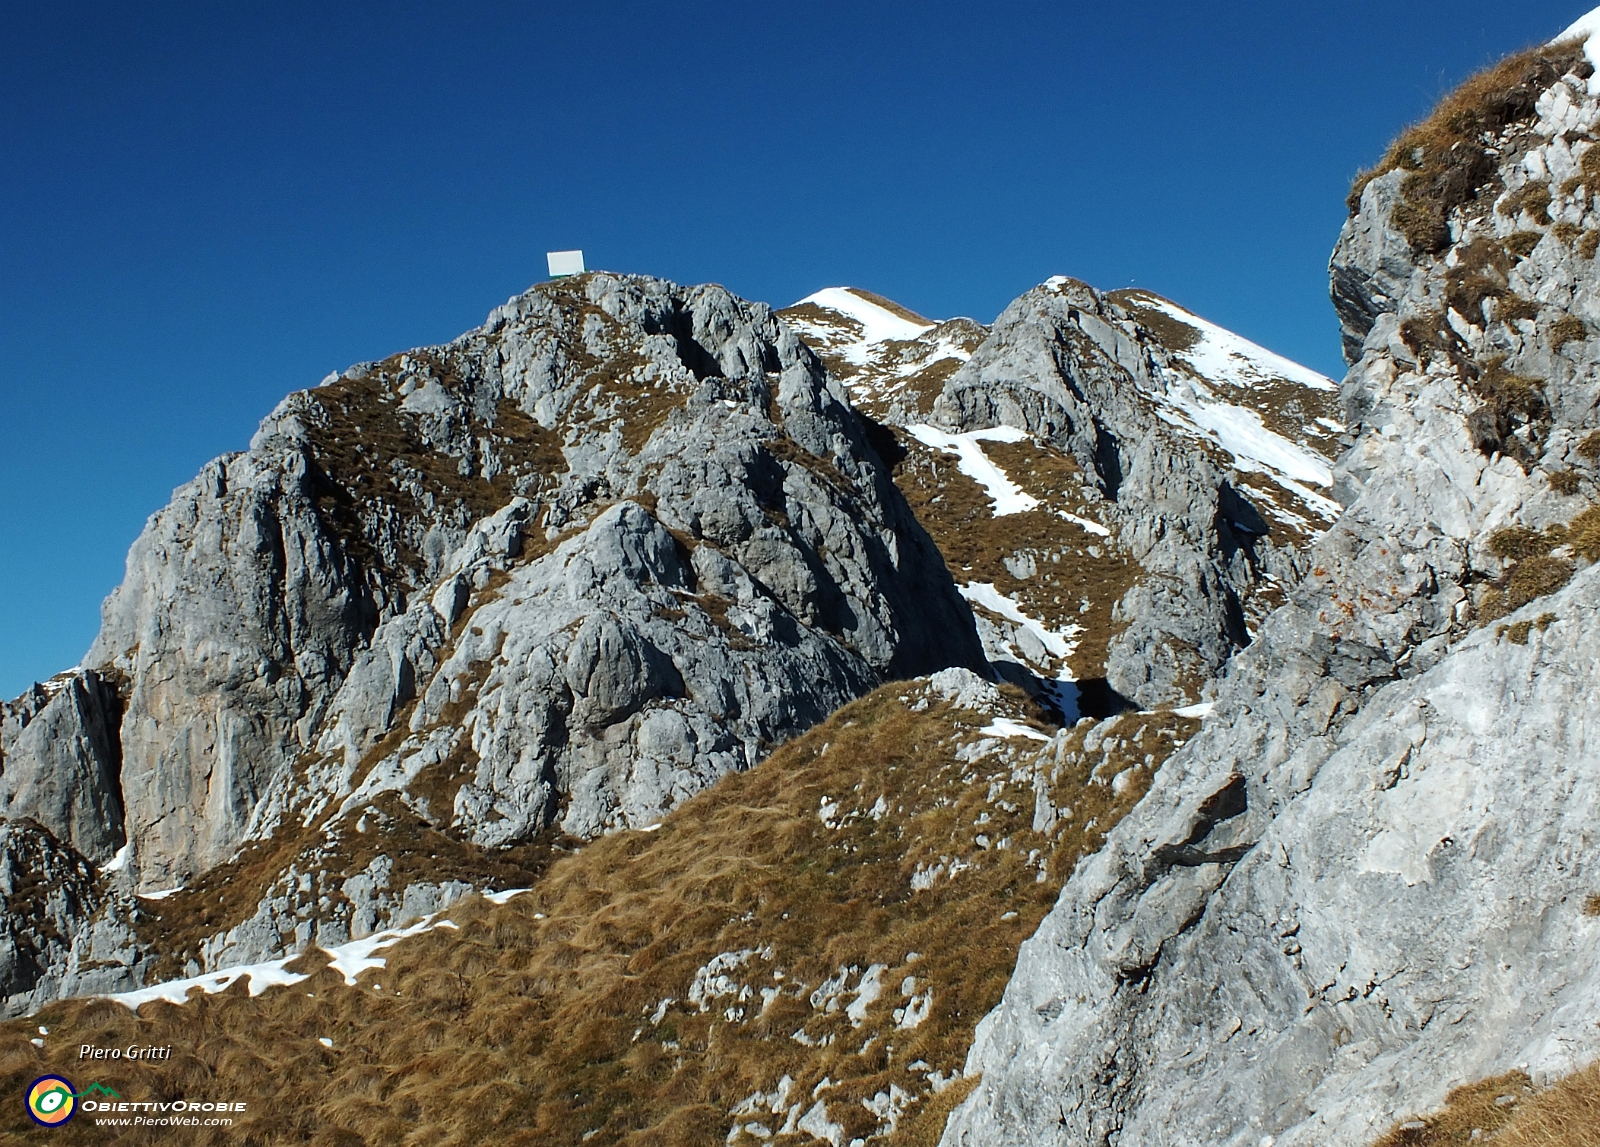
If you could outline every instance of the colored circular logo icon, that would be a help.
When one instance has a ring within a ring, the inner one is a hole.
[[[70,1082],[61,1076],[47,1075],[36,1080],[30,1087],[27,1098],[28,1112],[35,1122],[47,1126],[58,1126],[68,1121],[74,1113],[76,1105],[74,1088]]]

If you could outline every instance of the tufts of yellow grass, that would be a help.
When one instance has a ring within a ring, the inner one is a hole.
[[[1488,141],[1504,130],[1534,117],[1538,96],[1570,71],[1586,77],[1590,70],[1577,40],[1535,47],[1509,57],[1470,77],[1444,99],[1426,119],[1406,129],[1394,142],[1378,165],[1358,176],[1346,201],[1352,214],[1359,210],[1362,193],[1370,181],[1396,169],[1408,171],[1402,187],[1402,201],[1394,213],[1394,223],[1417,253],[1440,252],[1451,242],[1448,221],[1451,211],[1482,197],[1483,190],[1499,185],[1494,157],[1485,149]],[[1517,213],[1526,208],[1536,217],[1542,217],[1550,199],[1545,191],[1543,203],[1519,201],[1509,208]]]
[[[1532,601],[1561,589],[1576,572],[1577,566],[1571,557],[1580,557],[1592,562],[1600,559],[1600,507],[1589,507],[1565,524],[1554,525],[1541,532],[1518,526],[1500,529],[1490,536],[1489,550],[1510,565],[1508,572],[1480,595],[1477,607],[1478,622],[1485,624],[1511,613]]]

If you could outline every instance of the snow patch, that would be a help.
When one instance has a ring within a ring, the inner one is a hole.
[[[1009,443],[1023,440],[1028,435],[1019,429],[1003,426],[959,434],[952,434],[926,424],[913,424],[905,429],[920,442],[932,448],[957,454],[959,471],[982,485],[993,504],[993,515],[997,517],[1026,512],[1038,507],[1039,501],[1016,484],[984,454],[980,442],[993,441]]]
[[[1595,72],[1588,82],[1588,95],[1600,95],[1600,51],[1600,8],[1596,8],[1577,20],[1550,43],[1555,43],[1582,38],[1585,42],[1584,53]]]
[[[992,583],[975,582],[958,586],[958,592],[970,602],[981,606],[1028,630],[1036,637],[1049,653],[1058,658],[1067,658],[1076,647],[1076,638],[1082,628],[1072,625],[1067,631],[1057,632],[1046,629],[1041,622],[1027,616],[1016,601],[1000,593]]]
[[[504,905],[510,898],[532,890],[528,888],[514,888],[491,893],[484,893],[482,898],[491,903],[497,905]]]
[[[100,868],[101,873],[110,873],[123,871],[127,869],[132,853],[132,842],[130,841],[119,848],[113,858]]]
[[[1009,738],[1022,737],[1040,741],[1047,741],[1051,738],[1037,730],[1010,719],[1001,717],[994,719],[991,723],[980,730],[981,734]]]
[[[239,966],[196,977],[172,981],[106,997],[136,1011],[143,1004],[159,999],[182,1005],[191,991],[197,988],[209,995],[223,991],[242,978],[248,979],[250,996],[258,996],[269,987],[293,985],[308,978],[307,974],[287,971],[285,966],[298,958],[299,954],[274,961]],[[386,965],[386,958],[372,955],[406,938],[438,928],[458,928],[453,921],[438,919],[435,913],[404,929],[388,930],[325,951],[331,957],[330,966],[344,976],[347,985],[354,986],[361,972]]]
[[[1101,524],[1060,509],[1056,511],[1058,517],[1078,525],[1086,531],[1097,536],[1109,538],[1111,533],[1109,529]]]
[[[1208,716],[1214,708],[1214,703],[1208,702],[1184,707],[1173,710],[1174,715],[1186,718],[1197,718],[1202,719]]]

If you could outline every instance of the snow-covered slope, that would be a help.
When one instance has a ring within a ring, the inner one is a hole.
[[[852,400],[859,408],[889,423],[911,421],[928,408],[945,378],[970,356],[988,332],[972,319],[929,320],[884,297],[859,288],[833,287],[817,292],[778,313],[818,353],[833,374],[848,385]]]
[[[1177,429],[1220,448],[1266,512],[1284,524],[1315,536],[1336,518],[1341,508],[1331,497],[1331,460],[1339,453],[1338,436],[1345,431],[1338,405],[1338,387],[1332,380],[1203,319],[1172,302],[1148,292],[1130,290],[1112,293],[1135,318],[1162,333],[1172,354],[1161,377],[1165,385],[1153,393],[1162,418]]]
[[[1584,41],[1586,58],[1596,72],[1588,79],[1587,90],[1590,95],[1600,94],[1600,51],[1600,8],[1596,8],[1577,20],[1550,42],[1554,44],[1579,39]]]

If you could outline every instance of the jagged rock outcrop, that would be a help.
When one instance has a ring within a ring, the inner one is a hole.
[[[6,909],[0,916],[0,1016],[26,1013],[60,996],[124,990],[138,983],[140,957],[133,944],[132,903],[125,897],[115,897],[84,856],[32,819],[0,820],[0,891]]]
[[[1544,1080],[1600,1055],[1600,922],[1583,907],[1599,887],[1600,723],[1587,699],[1600,658],[1600,540],[1577,526],[1595,499],[1600,353],[1591,337],[1595,291],[1597,103],[1580,52],[1561,48],[1516,58],[1451,106],[1438,128],[1491,125],[1456,147],[1423,129],[1397,144],[1392,169],[1366,181],[1333,259],[1334,290],[1353,363],[1342,392],[1353,442],[1336,469],[1347,511],[1311,552],[1312,569],[1234,662],[1203,731],[1167,764],[1147,797],[1071,880],[1038,934],[1025,945],[1004,1003],[982,1025],[967,1065],[984,1079],[946,1129],[945,1144],[1370,1144],[1398,1119],[1438,1104],[1452,1087],[1519,1067]],[[1472,180],[1444,180],[1436,164],[1463,163]]]
[[[455,804],[428,813],[488,844],[520,839],[563,813],[568,830],[588,835],[652,815],[886,676],[980,660],[938,555],[905,510],[857,423],[810,353],[769,314],[714,287],[684,291],[656,280],[599,276],[530,291],[455,343],[357,369],[281,403],[243,455],[217,460],[154,519],[130,554],[128,579],[107,603],[104,629],[85,663],[114,666],[130,683],[122,726],[123,786],[142,886],[178,882],[216,864],[294,805],[344,795],[366,752],[402,720],[413,738],[367,773],[367,793],[446,760]]]
[[[9,800],[104,862],[127,840],[117,864],[142,892],[190,885],[144,917],[168,964],[200,968],[272,957],[316,939],[329,943],[438,907],[506,866],[493,857],[557,827],[575,838],[655,822],[668,809],[889,678],[984,662],[968,610],[854,415],[813,354],[767,309],[710,286],[686,289],[655,279],[595,274],[534,287],[455,342],[356,367],[281,402],[243,453],[215,460],[145,527],[81,672],[29,721],[59,713],[47,736],[7,732],[4,779]],[[416,824],[483,858],[476,878],[467,852],[447,878],[414,861]],[[132,901],[114,894],[115,913],[138,913]]]

